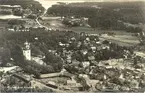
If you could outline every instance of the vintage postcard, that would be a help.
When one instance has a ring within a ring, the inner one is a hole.
[[[0,0],[0,92],[4,93],[11,92],[46,92],[48,93],[53,92],[57,93],[84,92],[132,92],[145,92],[145,0]]]

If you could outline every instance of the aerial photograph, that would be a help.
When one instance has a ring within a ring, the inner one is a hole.
[[[87,92],[91,93],[102,92],[136,92],[145,93],[145,0],[0,0],[0,93],[23,92],[44,92],[51,93],[49,92],[58,93],[80,93]]]

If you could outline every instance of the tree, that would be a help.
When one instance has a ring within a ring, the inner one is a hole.
[[[40,10],[43,12],[44,11],[44,7],[37,1],[33,0],[10,0],[4,1],[6,0],[0,0],[0,4],[7,5],[21,5],[23,9],[27,9],[28,8],[32,10],[34,14],[37,14],[39,9]]]
[[[24,62],[24,58],[22,49],[21,49],[20,45],[16,44],[11,50],[11,55],[15,62],[17,63],[22,62],[23,63]]]
[[[77,60],[78,61],[82,62],[83,60],[84,62],[84,56],[82,52],[80,51],[76,51],[76,52],[72,54],[72,58]]]
[[[95,31],[97,26],[98,26],[98,22],[96,17],[92,17],[88,19],[88,23]]]
[[[44,62],[46,62],[46,64],[52,66],[55,71],[57,72],[61,71],[61,70],[63,66],[63,62],[61,58],[60,57],[53,54],[49,52],[48,52],[45,54],[46,58],[45,57]]]
[[[0,77],[1,77],[3,76],[4,72],[0,72]],[[0,79],[1,79],[1,78],[0,78]]]
[[[33,14],[31,14],[27,16],[27,18],[34,19],[38,18],[37,17],[37,15]]]
[[[39,55],[44,56],[44,54],[40,49],[38,46],[31,44],[31,49],[33,57],[34,56],[38,56]]]
[[[0,49],[0,54],[2,62],[1,66],[6,66],[7,63],[10,62],[11,54],[10,53],[10,49],[8,48],[3,48],[5,49]]]
[[[24,11],[21,9],[14,9],[13,12],[14,15],[19,16],[23,16],[24,15]]]
[[[8,24],[11,25],[25,25],[26,23],[26,21],[24,20],[14,19],[10,19],[9,21],[8,19]]]

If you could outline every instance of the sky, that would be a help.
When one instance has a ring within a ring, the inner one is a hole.
[[[76,2],[85,2],[82,0],[35,0],[39,2],[40,2],[45,9],[46,9],[52,6],[52,5],[57,3],[58,2],[69,2],[67,3]]]
[[[130,1],[145,1],[145,0],[35,0],[39,2],[40,2],[45,9],[46,9],[52,6],[52,5],[57,3],[58,2],[69,2],[67,3],[76,2],[109,2],[107,1],[115,2],[113,1],[117,2],[115,1],[119,2]]]

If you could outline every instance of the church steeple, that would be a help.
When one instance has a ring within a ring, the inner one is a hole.
[[[23,51],[23,55],[25,56],[26,60],[31,60],[31,53],[30,42],[29,44],[27,40],[24,44]]]
[[[27,40],[24,44],[24,48],[26,49],[30,49],[30,42],[29,44]]]

